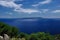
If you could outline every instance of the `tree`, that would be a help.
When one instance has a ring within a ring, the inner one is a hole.
[[[18,29],[14,27],[10,28],[10,29],[8,33],[10,36],[11,37],[16,37],[18,34]]]
[[[18,38],[25,38],[26,36],[26,34],[21,32],[18,36]]]
[[[53,38],[55,37],[49,34],[50,33],[39,32],[38,31],[37,35],[40,40],[56,40]]]
[[[1,22],[0,25],[0,35],[8,34],[10,37],[14,37],[17,36],[18,32],[18,29],[14,27],[7,24]]]
[[[55,39],[58,40],[60,40],[60,34],[56,34],[58,35],[55,35]]]
[[[37,34],[32,34],[30,35],[28,40],[38,40],[37,36],[35,35]]]

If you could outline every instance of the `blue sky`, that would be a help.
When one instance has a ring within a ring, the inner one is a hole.
[[[19,18],[32,17],[37,17],[50,18],[60,18],[60,0],[0,0],[0,18]]]

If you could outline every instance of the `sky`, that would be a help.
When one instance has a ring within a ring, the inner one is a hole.
[[[21,18],[32,17],[36,17],[49,18],[60,18],[60,0],[0,0],[0,18]]]

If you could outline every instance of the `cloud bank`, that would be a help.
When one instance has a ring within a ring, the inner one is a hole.
[[[14,8],[14,11],[18,12],[29,13],[29,14],[31,13],[40,12],[38,10],[32,9],[26,9],[22,8],[23,4],[17,4],[13,1],[17,1],[15,0],[0,0],[0,5],[6,7],[10,8]],[[20,0],[20,1],[21,1],[22,0]]]

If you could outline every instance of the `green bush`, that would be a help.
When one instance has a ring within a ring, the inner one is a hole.
[[[18,29],[14,27],[1,22],[0,25],[0,35],[8,34],[10,37],[14,37],[18,35]]]

